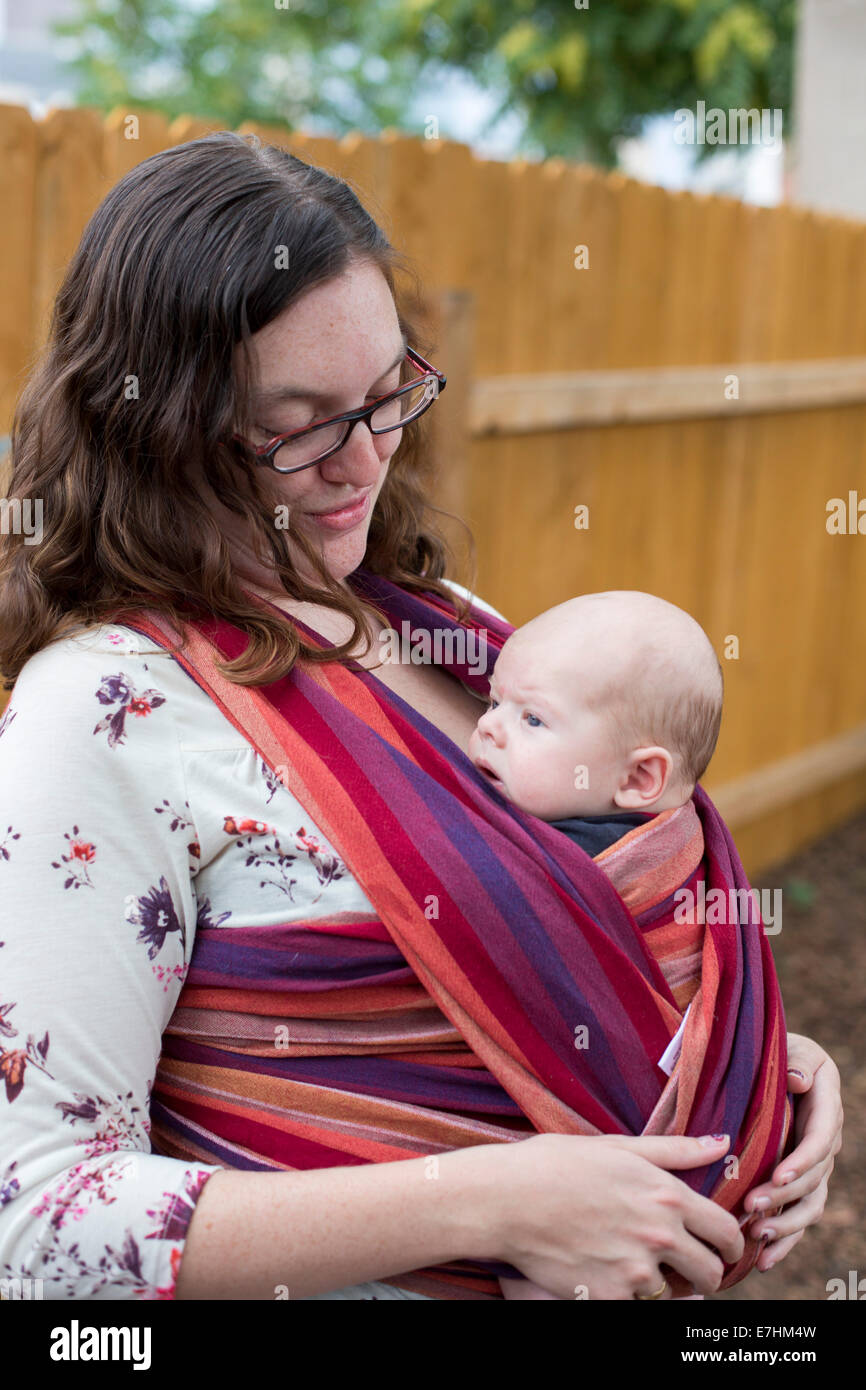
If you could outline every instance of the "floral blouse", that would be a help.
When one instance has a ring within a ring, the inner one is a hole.
[[[127,627],[106,625],[80,629],[36,653],[22,670],[0,724],[0,1283],[22,1280],[23,1296],[57,1299],[172,1299],[192,1212],[215,1165],[165,1157],[151,1152],[149,1102],[163,1036],[186,975],[198,926],[226,929],[373,910],[367,897],[303,808],[191,677],[163,649]],[[392,1298],[410,1296],[373,1282],[322,1297]]]

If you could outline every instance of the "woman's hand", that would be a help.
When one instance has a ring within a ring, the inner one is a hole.
[[[801,1035],[788,1034],[788,1089],[803,1098],[794,1102],[794,1132],[798,1147],[776,1167],[770,1182],[753,1189],[745,1198],[746,1210],[760,1213],[748,1230],[756,1237],[767,1236],[767,1243],[755,1266],[764,1272],[783,1259],[804,1234],[806,1227],[821,1219],[828,1194],[828,1181],[841,1146],[843,1115],[839,1072],[833,1060],[819,1044]]]
[[[619,1300],[655,1293],[665,1282],[661,1264],[678,1271],[702,1294],[719,1288],[726,1262],[736,1263],[745,1245],[736,1218],[693,1190],[667,1170],[687,1170],[715,1162],[726,1154],[730,1140],[667,1137],[575,1136],[540,1134],[516,1143],[498,1146],[496,1154],[476,1148],[472,1152],[496,1167],[487,1171],[485,1187],[493,1206],[478,1217],[487,1235],[486,1249],[479,1258],[505,1260],[559,1299],[573,1299],[581,1288],[590,1299]]]

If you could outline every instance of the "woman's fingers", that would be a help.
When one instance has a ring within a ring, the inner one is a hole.
[[[785,1257],[790,1251],[802,1238],[805,1233],[804,1228],[792,1235],[768,1244],[759,1254],[755,1267],[759,1272],[766,1272]]]
[[[831,1156],[822,1163],[808,1170],[806,1174],[782,1187],[775,1187],[771,1183],[752,1190],[747,1199],[747,1211],[759,1214],[762,1210],[764,1215],[778,1207],[797,1202],[814,1190],[824,1178],[829,1178],[835,1165],[835,1159]]]
[[[724,1272],[724,1265],[721,1258],[700,1241],[695,1239],[686,1232],[663,1256],[662,1262],[678,1272],[692,1284],[696,1292],[705,1294],[714,1292],[719,1288]]]
[[[744,1247],[744,1239],[736,1218],[710,1199],[694,1192],[679,1179],[673,1182],[665,1181],[653,1195],[656,1202],[675,1222],[679,1221],[683,1239],[712,1246],[726,1263],[733,1264],[741,1257]],[[729,1136],[705,1136],[699,1139],[681,1136],[617,1137],[609,1142],[636,1149],[641,1156],[660,1168],[684,1170],[717,1162],[728,1150],[730,1143]],[[674,1265],[674,1261],[665,1255],[661,1262]]]
[[[830,1055],[815,1040],[804,1035],[787,1033],[788,1070],[799,1070],[807,1079],[806,1090],[811,1082],[811,1076]]]
[[[795,1106],[795,1124],[796,1148],[776,1166],[770,1182],[753,1189],[744,1200],[745,1209],[754,1212],[758,1199],[766,1199],[766,1210],[770,1211],[780,1206],[791,1206],[818,1186],[832,1171],[834,1157],[841,1149],[843,1116],[838,1068],[825,1051],[811,1039],[789,1033],[788,1038],[789,1065],[802,1073],[802,1078],[789,1071],[789,1088],[798,1094]]]
[[[609,1144],[636,1150],[640,1156],[663,1170],[689,1169],[714,1163],[727,1153],[730,1146],[730,1139],[728,1135],[695,1137],[681,1136],[618,1136],[605,1137]]]
[[[780,1207],[791,1206],[817,1188],[820,1183],[830,1177],[835,1167],[835,1157],[831,1155],[828,1159],[808,1169],[804,1176],[782,1186],[767,1184],[752,1190],[744,1200],[750,1214],[759,1215],[761,1211],[765,1214]],[[764,1199],[760,1209],[755,1203]]]
[[[693,1192],[683,1184],[685,1194],[682,1198],[682,1220],[687,1232],[698,1240],[713,1247],[727,1264],[735,1264],[742,1256],[745,1244],[744,1237],[736,1218],[709,1199]]]
[[[837,1152],[841,1142],[841,1130],[844,1116],[840,1096],[839,1072],[831,1058],[826,1058],[815,1070],[811,1088],[801,1096],[795,1106],[795,1133],[799,1141],[794,1151],[780,1162],[773,1174],[774,1184],[781,1186],[784,1175],[790,1171],[795,1177],[802,1175],[810,1168],[824,1161],[828,1155]]]
[[[656,1275],[640,1286],[632,1291],[631,1298],[652,1299],[654,1295],[656,1301],[670,1300],[673,1296],[669,1282],[661,1270],[657,1270]],[[663,1292],[659,1293],[660,1288]]]
[[[787,1209],[754,1223],[750,1228],[750,1233],[756,1237],[766,1236],[772,1241],[780,1237],[791,1235],[820,1219],[825,1207],[828,1193],[826,1177],[815,1190]]]

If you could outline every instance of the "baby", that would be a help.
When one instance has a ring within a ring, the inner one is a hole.
[[[471,736],[468,756],[503,796],[525,811],[553,824],[595,857],[651,815],[685,804],[707,767],[717,742],[722,710],[723,680],[720,664],[702,627],[686,613],[663,599],[638,591],[611,591],[578,597],[551,608],[516,631],[501,649],[490,684],[490,703]],[[501,1279],[503,1295],[513,1299],[554,1297],[528,1280]]]

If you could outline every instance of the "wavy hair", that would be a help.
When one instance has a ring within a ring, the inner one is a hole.
[[[80,626],[110,621],[118,610],[158,609],[182,632],[185,616],[212,614],[241,628],[250,639],[242,655],[220,668],[238,684],[256,685],[285,675],[300,655],[310,661],[344,659],[362,636],[372,642],[363,600],[332,579],[312,545],[299,530],[274,526],[273,499],[249,448],[229,439],[251,425],[250,338],[312,288],[340,275],[357,259],[379,266],[394,297],[400,326],[426,356],[430,350],[395,288],[395,270],[410,275],[418,303],[418,276],[408,259],[394,248],[346,181],[254,136],[221,131],[165,150],[139,163],[108,192],[86,227],[55,300],[46,347],[19,397],[12,428],[9,500],[42,499],[42,535],[37,545],[14,533],[0,538],[0,666],[8,690],[31,655]],[[449,551],[433,515],[447,515],[426,497],[431,463],[428,435],[419,420],[406,426],[371,515],[364,565],[403,587],[456,597],[442,582]],[[233,573],[231,551],[203,497],[197,507],[194,478],[203,476],[222,505],[249,522],[251,543],[290,597],[339,610],[353,620],[353,634],[339,647],[311,648],[294,624],[254,604]],[[292,544],[307,556],[315,581],[304,580],[292,562]],[[142,387],[133,409],[127,397],[131,372]],[[275,268],[274,247],[287,247],[288,268]]]

